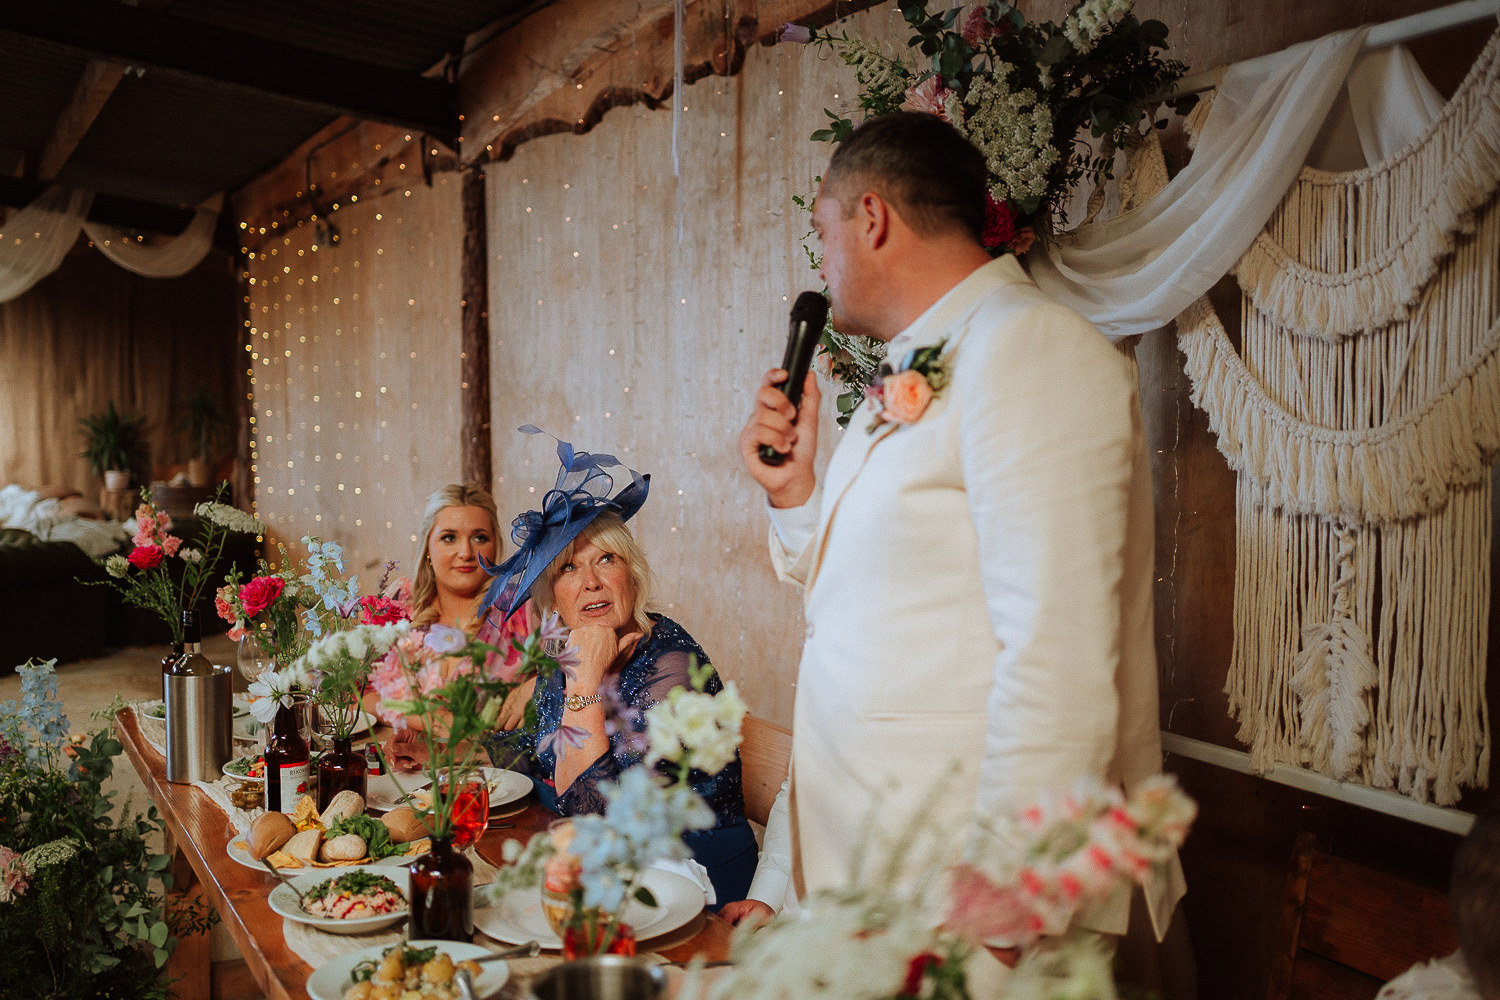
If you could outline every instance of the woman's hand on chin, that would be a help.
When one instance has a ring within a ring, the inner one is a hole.
[[[627,658],[642,634],[633,631],[622,637],[618,636],[613,628],[599,624],[585,624],[571,630],[571,641],[578,651],[579,665],[574,668],[577,686],[590,692],[596,690],[615,661]]]

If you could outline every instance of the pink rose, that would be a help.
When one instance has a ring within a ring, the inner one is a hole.
[[[910,424],[920,419],[934,396],[931,385],[920,372],[908,370],[886,376],[883,381],[884,408],[882,412],[886,419],[897,423]]]
[[[128,558],[131,565],[143,570],[153,569],[160,565],[164,557],[163,549],[159,546],[153,545],[137,546],[130,554]]]
[[[1035,230],[1028,226],[1018,230],[1010,243],[1010,249],[1018,256],[1026,254],[1031,248],[1035,242],[1036,238]]]
[[[946,100],[948,93],[937,76],[933,76],[910,88],[905,92],[902,110],[932,114],[947,121]]]
[[[181,540],[178,536],[164,535],[161,539],[161,545],[166,555],[170,557],[176,555],[181,545]]]
[[[246,615],[252,618],[268,608],[282,593],[286,583],[281,577],[272,575],[253,578],[241,588],[240,597]]]

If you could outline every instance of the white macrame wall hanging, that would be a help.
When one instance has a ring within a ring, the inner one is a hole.
[[[1226,690],[1256,768],[1287,763],[1446,805],[1458,801],[1461,786],[1487,785],[1491,733],[1484,691],[1490,591],[1491,465],[1500,453],[1500,100],[1500,39],[1497,33],[1435,123],[1400,153],[1362,171],[1333,174],[1306,167],[1236,271],[1242,291],[1240,348],[1237,353],[1205,297],[1177,318],[1195,403],[1207,412],[1220,449],[1238,474],[1234,649]]]

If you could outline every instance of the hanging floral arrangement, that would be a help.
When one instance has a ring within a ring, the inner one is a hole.
[[[1163,57],[1169,29],[1161,21],[1136,19],[1132,0],[1081,0],[1061,22],[1030,22],[1010,0],[990,0],[930,14],[927,0],[898,0],[898,9],[913,30],[906,52],[889,50],[847,33],[785,25],[780,39],[825,47],[854,69],[858,93],[854,103],[861,120],[900,110],[932,113],[951,123],[985,155],[990,179],[984,244],[992,254],[1020,254],[1063,231],[1065,210],[1075,187],[1109,180],[1116,150],[1128,148],[1140,139],[1144,122],[1163,128],[1166,120],[1156,120],[1157,98],[1187,71],[1183,63]],[[884,344],[827,328],[820,346],[819,368],[847,388],[838,403],[840,424],[846,424],[884,358]],[[824,109],[830,123],[810,136],[814,141],[841,142],[859,124],[850,115]],[[1194,95],[1163,102],[1181,114],[1193,107]],[[811,210],[811,199],[795,198],[798,206]],[[807,250],[816,268],[818,255]]]

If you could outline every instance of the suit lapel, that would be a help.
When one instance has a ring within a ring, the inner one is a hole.
[[[950,358],[968,330],[973,316],[988,297],[1004,286],[1020,282],[1029,283],[1029,279],[1015,258],[1008,255],[989,262],[951,290],[891,343],[893,366],[910,349],[933,344],[946,337],[945,358]],[[825,474],[823,511],[813,543],[815,547],[804,592],[804,599],[810,594],[819,572],[833,522],[845,496],[864,468],[874,447],[902,426],[894,423],[883,424],[870,431],[875,415],[870,403],[862,404],[837,448]]]

